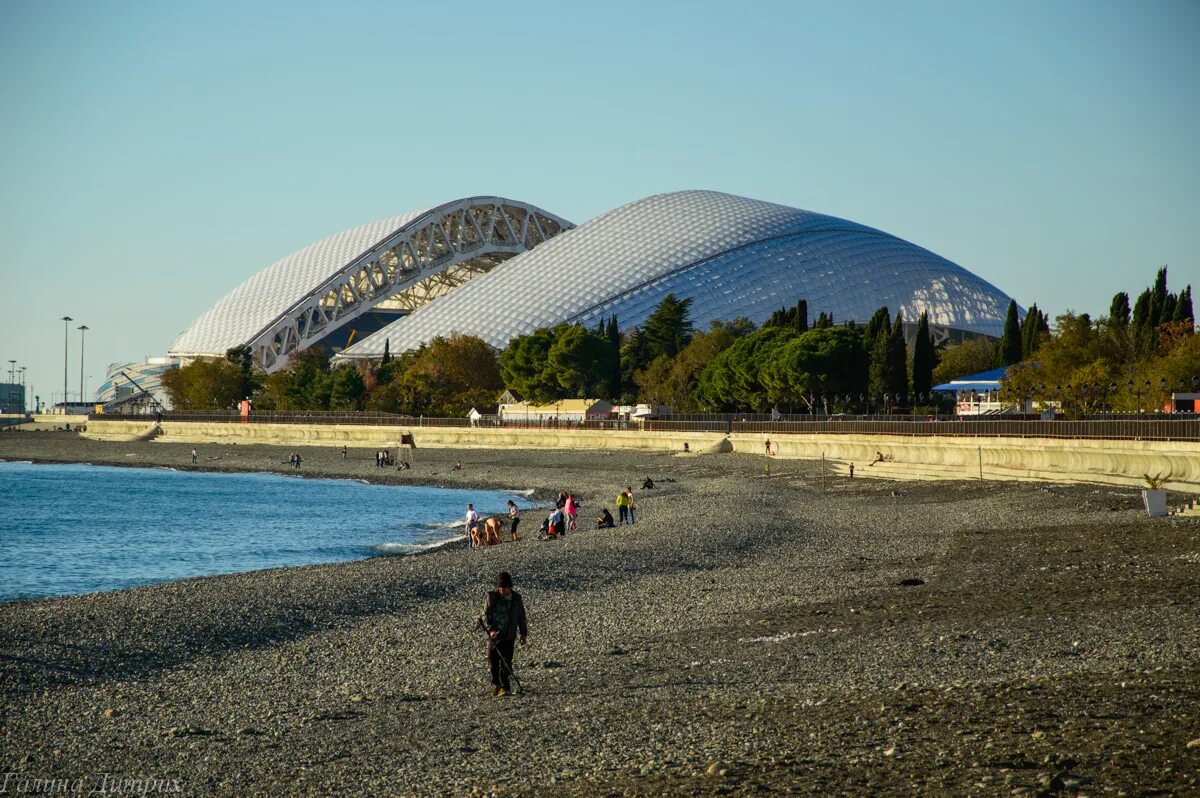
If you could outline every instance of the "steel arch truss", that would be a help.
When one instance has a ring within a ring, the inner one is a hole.
[[[248,342],[257,365],[270,373],[283,367],[290,353],[308,347],[368,310],[380,309],[411,311],[513,257],[575,226],[571,223],[528,204],[497,197],[475,197],[434,208],[408,224],[370,250],[356,258],[290,308]]]

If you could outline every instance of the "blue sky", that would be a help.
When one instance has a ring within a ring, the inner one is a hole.
[[[109,362],[163,353],[179,333],[229,289],[278,258],[341,229],[462,196],[484,193],[523,198],[576,222],[648,194],[692,188],[721,190],[849,218],[904,237],[974,271],[1027,305],[1104,313],[1114,291],[1141,289],[1167,263],[1173,288],[1200,281],[1200,9],[1196,2],[816,3],[290,3],[50,2],[0,0],[0,297],[0,366],[16,358],[39,395],[61,394],[64,313],[89,326],[84,373],[92,390]],[[78,333],[71,331],[70,385],[79,388]]]

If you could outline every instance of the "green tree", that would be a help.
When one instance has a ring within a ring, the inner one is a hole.
[[[602,337],[580,325],[562,325],[555,330],[555,339],[547,354],[547,367],[557,389],[556,398],[594,398],[597,391],[607,387],[616,366],[617,353],[613,350],[606,337]]]
[[[329,376],[330,386],[330,409],[339,410],[361,410],[366,392],[363,376],[356,365],[348,363],[342,363],[332,369]]]
[[[1022,359],[1027,359],[1034,354],[1044,338],[1049,332],[1047,321],[1044,314],[1035,303],[1028,310],[1025,318],[1022,322],[1020,330]]]
[[[794,328],[771,327],[762,329],[744,336],[715,356],[703,370],[696,393],[698,403],[704,410],[753,409],[766,409],[768,402],[767,390],[762,382],[762,372],[765,366],[778,355],[783,345],[801,335]]]
[[[914,393],[921,395],[929,395],[933,386],[933,372],[937,362],[937,354],[930,330],[927,312],[922,312],[918,322],[913,352],[912,377],[912,389]]]
[[[238,389],[242,400],[251,397],[258,387],[258,382],[253,371],[253,356],[251,348],[247,346],[229,348],[226,353],[226,359],[232,364],[237,367],[241,376]]]
[[[388,412],[443,417],[463,417],[474,406],[492,405],[503,384],[495,350],[478,337],[454,334],[447,338],[437,337],[416,351],[403,375],[393,381],[381,391],[375,406]]]
[[[1017,305],[1015,300],[1010,300],[1002,336],[997,349],[995,367],[1007,366],[1020,361],[1022,356],[1022,345]]]
[[[501,353],[499,361],[500,373],[504,386],[518,393],[528,401],[542,403],[557,398],[559,387],[546,368],[550,350],[555,341],[555,332],[546,328],[539,328],[528,334],[510,340],[507,348]]]
[[[864,348],[869,352],[873,351],[877,339],[881,332],[890,331],[891,323],[889,308],[885,306],[877,309],[868,322],[865,327],[863,338]]]
[[[807,300],[799,299],[794,307],[790,308],[783,307],[773,313],[763,325],[765,327],[790,327],[800,332],[808,331],[808,315]]]
[[[766,360],[760,377],[771,403],[804,403],[812,413],[818,400],[840,394],[858,395],[866,389],[868,362],[862,343],[862,332],[856,329],[828,327],[808,331],[782,344],[774,356]]]
[[[1129,293],[1122,291],[1115,294],[1111,303],[1108,319],[1110,324],[1117,326],[1123,327],[1129,324],[1131,311],[1129,297]]]
[[[226,359],[218,360],[199,359],[180,368],[167,371],[162,378],[162,384],[173,408],[178,411],[195,412],[232,411],[244,396],[241,390],[242,373],[240,368]]]
[[[692,303],[691,299],[678,299],[672,294],[668,294],[650,315],[641,329],[645,339],[647,363],[660,355],[674,357],[689,341],[693,332],[692,324],[689,318],[689,311]]]
[[[728,348],[739,338],[754,331],[753,323],[743,317],[730,322],[712,321],[709,331],[696,333],[675,359],[660,355],[646,368],[634,375],[639,399],[645,402],[670,405],[678,412],[698,412],[702,409],[698,401],[697,392],[703,370],[718,354]]]
[[[940,355],[938,364],[934,367],[933,378],[934,385],[942,384],[955,379],[987,371],[993,368],[995,346],[988,339],[981,337],[973,337],[947,347]]]

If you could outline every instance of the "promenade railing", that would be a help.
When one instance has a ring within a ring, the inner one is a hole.
[[[143,415],[91,414],[89,420],[188,422],[270,424],[308,424],[393,426],[403,428],[467,428],[665,432],[753,433],[767,435],[866,435],[1047,438],[1131,440],[1200,441],[1200,418],[1192,414],[1091,418],[1080,420],[1046,420],[1035,417],[999,417],[975,419],[949,416],[827,416],[785,416],[773,421],[770,416],[719,414],[640,420],[593,419],[571,420],[550,417],[508,420],[489,415],[478,419],[413,416],[373,412],[314,411],[289,413],[253,413],[247,418],[235,413],[170,413]]]

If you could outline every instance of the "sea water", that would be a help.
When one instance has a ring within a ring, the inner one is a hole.
[[[467,502],[472,502],[481,515],[503,513],[510,498],[522,509],[533,506],[525,493],[407,486],[377,486],[354,480],[310,479],[263,473],[181,472],[163,469],[0,462],[0,600],[86,593],[190,577],[274,567],[349,561],[381,554],[405,554],[436,546],[462,535]]]

